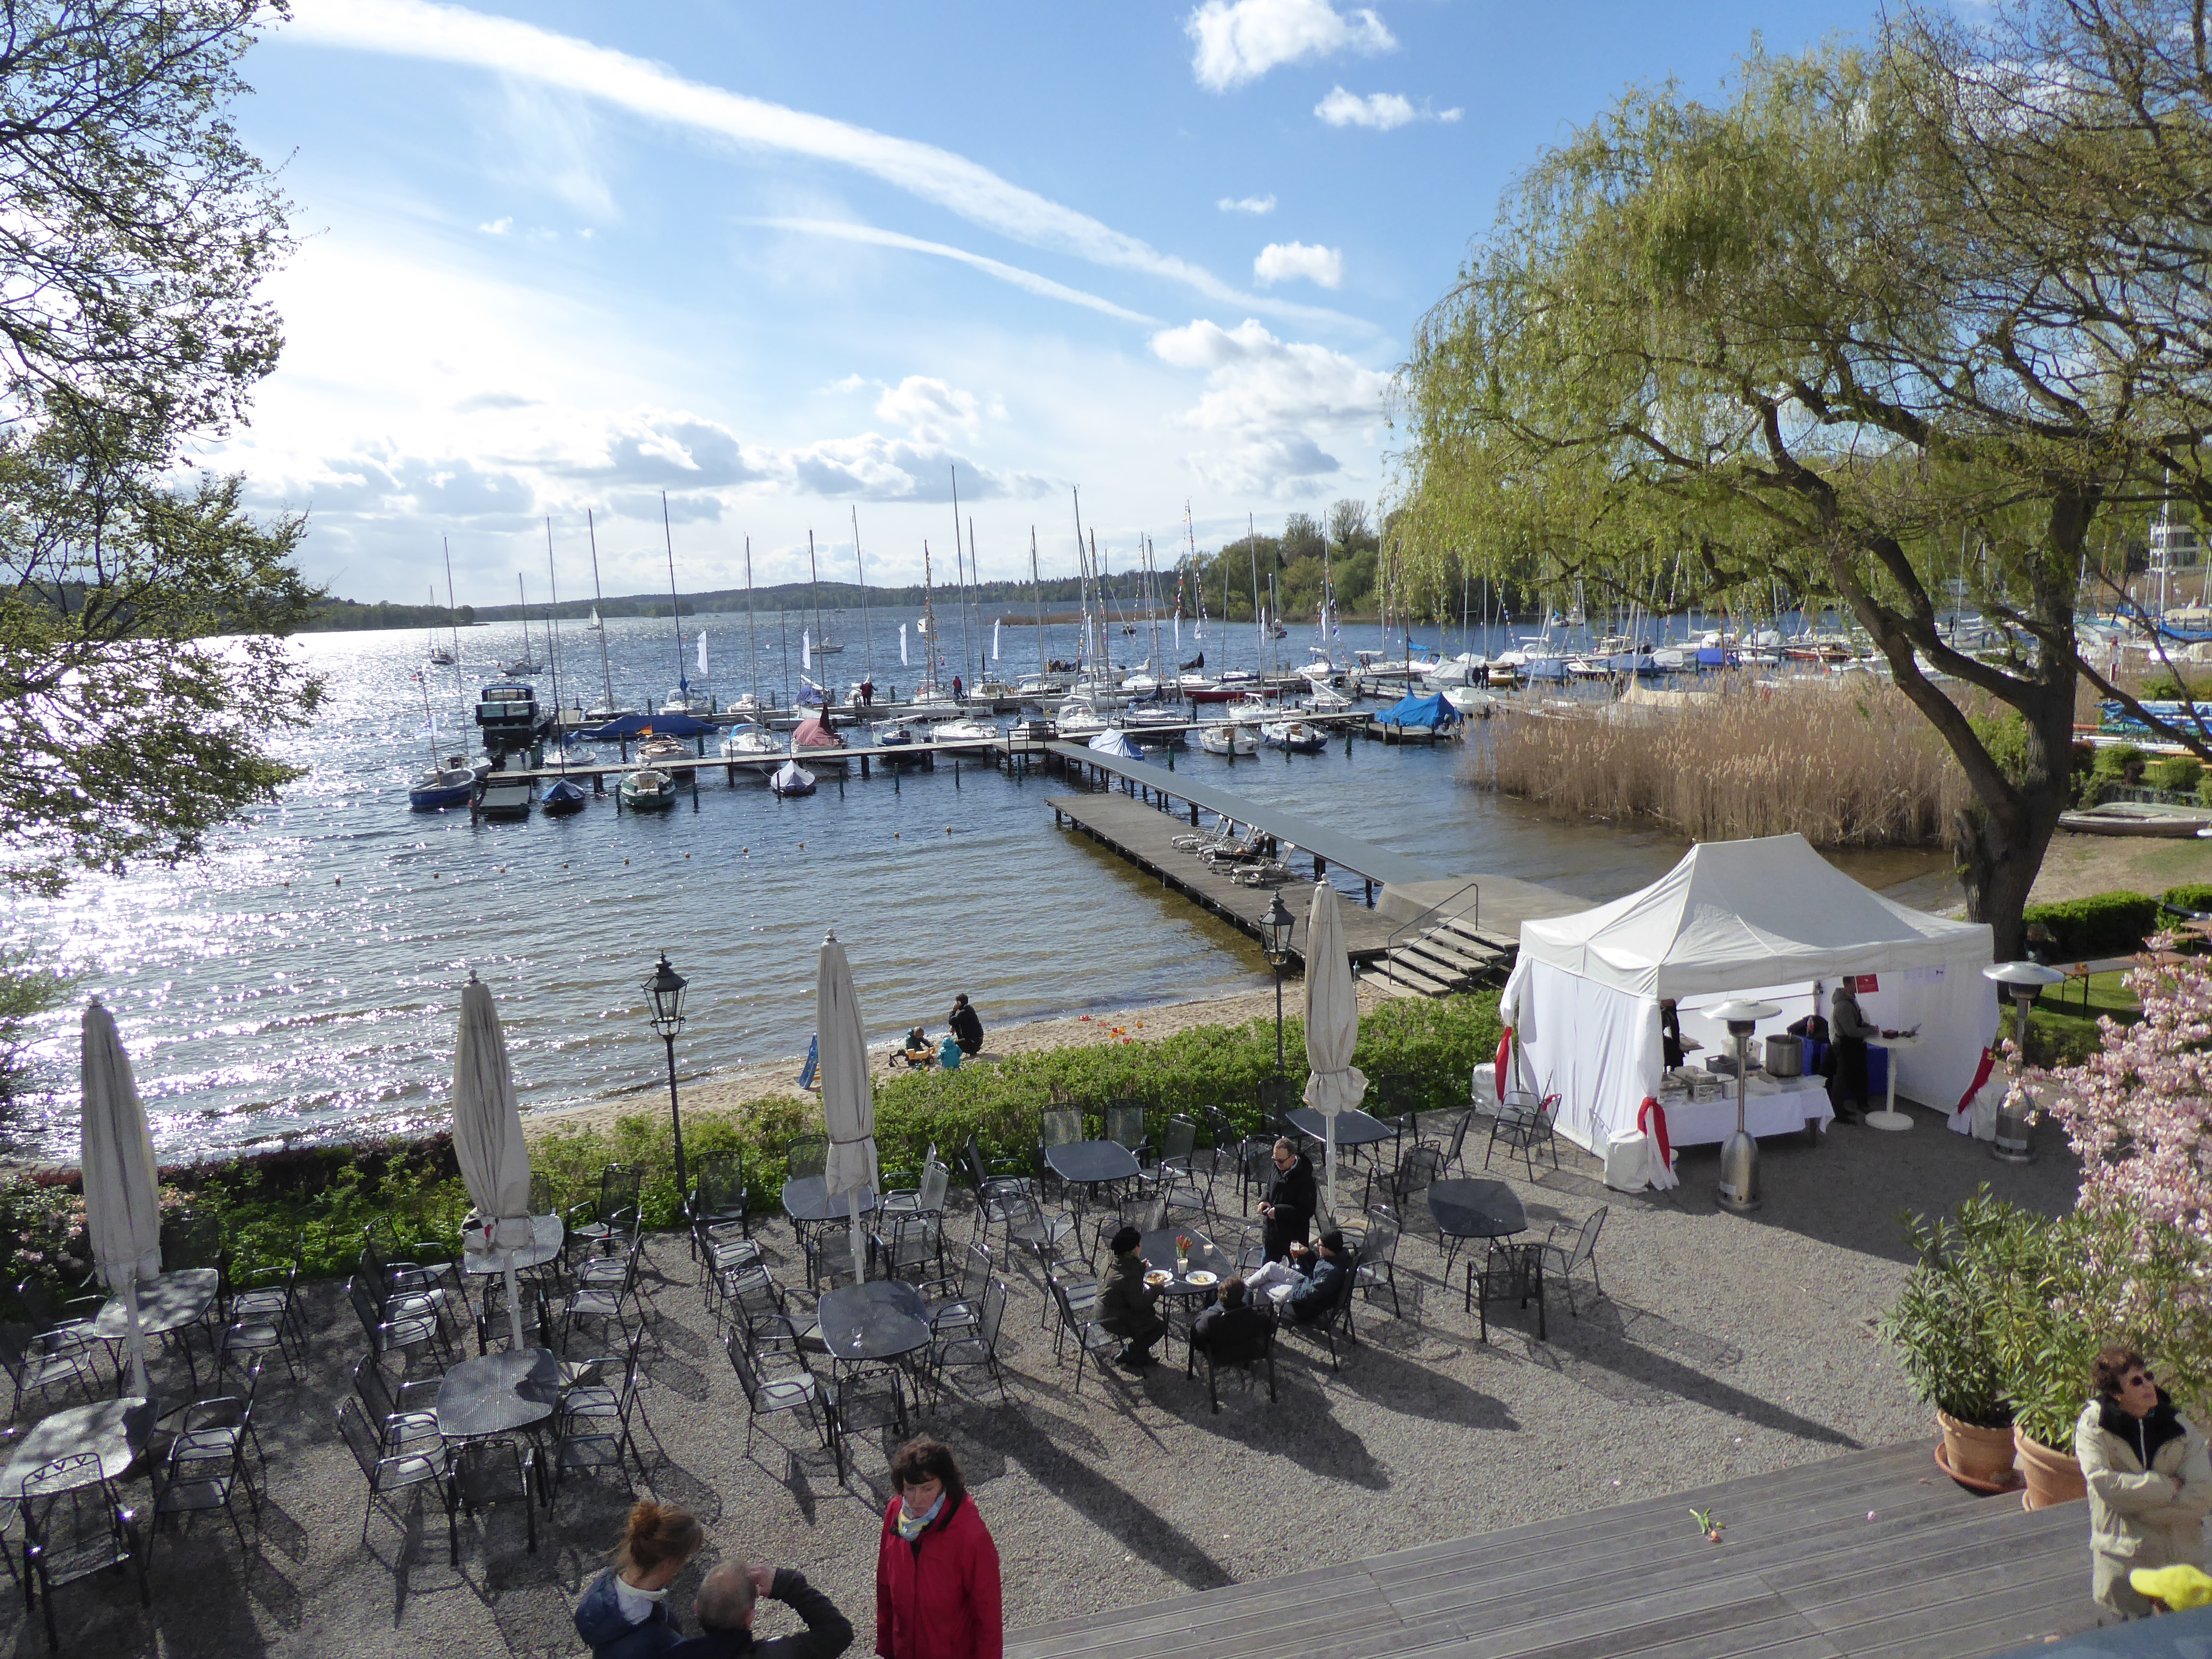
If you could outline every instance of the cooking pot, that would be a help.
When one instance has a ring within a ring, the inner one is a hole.
[[[1804,1065],[1803,1039],[1796,1035],[1774,1034],[1765,1038],[1765,1068],[1771,1076],[1778,1078],[1796,1078],[1803,1075]]]

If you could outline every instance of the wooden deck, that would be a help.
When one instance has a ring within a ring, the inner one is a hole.
[[[1427,1659],[1974,1659],[2093,1626],[2085,1506],[2079,1503],[2028,1515],[2014,1497],[1973,1498],[1938,1473],[1925,1443],[1812,1463],[1691,1492],[1008,1633],[1006,1659],[1366,1659],[1417,1653]],[[1708,1508],[1724,1526],[1724,1543],[1706,1543],[1687,1510]]]

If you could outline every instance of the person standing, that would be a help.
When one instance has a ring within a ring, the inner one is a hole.
[[[597,1659],[659,1659],[682,1639],[665,1603],[673,1581],[704,1543],[703,1530],[695,1517],[680,1508],[645,1498],[631,1507],[625,1536],[612,1566],[599,1577],[580,1599],[573,1614],[576,1632]]]
[[[1114,1362],[1121,1368],[1136,1372],[1157,1363],[1150,1349],[1167,1329],[1155,1309],[1155,1292],[1146,1282],[1146,1265],[1138,1252],[1144,1236],[1135,1225],[1123,1224],[1109,1241],[1113,1260],[1101,1280],[1096,1307],[1096,1317],[1103,1328],[1123,1338],[1125,1346]]]
[[[742,1561],[725,1561],[705,1576],[694,1607],[704,1633],[680,1643],[668,1651],[668,1659],[740,1659],[740,1656],[759,1656],[759,1659],[834,1659],[853,1643],[853,1626],[826,1595],[811,1587],[796,1569],[755,1568]],[[757,1599],[763,1596],[787,1604],[805,1624],[805,1630],[763,1643],[755,1641],[751,1630]]]
[[[1290,1243],[1310,1244],[1311,1222],[1318,1204],[1318,1188],[1310,1159],[1295,1147],[1288,1139],[1278,1139],[1271,1152],[1274,1169],[1267,1199],[1258,1208],[1266,1223],[1263,1236],[1264,1260],[1273,1261],[1285,1258]]]
[[[2140,1354],[2124,1347],[2110,1347],[2097,1354],[2091,1377],[2095,1392],[2077,1420],[2073,1447],[2086,1479],[2090,1519],[2094,1596],[2099,1604],[2124,1618],[2140,1618],[2153,1611],[2153,1604],[2129,1584],[2130,1571],[2179,1564],[2203,1565],[2203,1520],[2212,1505],[2212,1471],[2203,1437],[2179,1413]]]
[[[1879,1035],[1879,1029],[1866,1022],[1857,1004],[1852,978],[1844,975],[1832,997],[1830,1023],[1832,1058],[1835,1066],[1831,1096],[1837,1115],[1848,1123],[1862,1123],[1869,1098],[1869,1059],[1868,1039]]]
[[[1002,1659],[1003,1625],[999,1559],[990,1534],[968,1494],[951,1449],[926,1437],[902,1446],[891,1462],[890,1473],[895,1495],[885,1513],[878,1556],[876,1654],[882,1659]]]
[[[962,1052],[969,1057],[978,1054],[983,1047],[984,1035],[982,1024],[966,994],[957,994],[948,1018],[948,1025]]]

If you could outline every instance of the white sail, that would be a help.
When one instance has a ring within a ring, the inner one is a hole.
[[[702,628],[697,638],[697,664],[698,671],[703,680],[709,673],[707,632]]]
[[[802,629],[802,669],[811,669],[812,651],[811,632]]]
[[[592,610],[587,627],[587,631],[600,631],[603,628],[603,623],[595,606]]]
[[[902,666],[910,665],[908,651],[908,624],[899,624],[900,659]]]

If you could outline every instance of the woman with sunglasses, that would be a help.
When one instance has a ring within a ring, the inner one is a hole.
[[[2077,1420],[2074,1448],[2087,1483],[2095,1601],[2125,1619],[2153,1612],[2152,1604],[2129,1585],[2130,1570],[2203,1562],[2202,1522],[2212,1503],[2212,1473],[2203,1437],[2179,1414],[2140,1354],[2124,1347],[2109,1347],[2097,1355],[2091,1376],[2096,1393]]]

